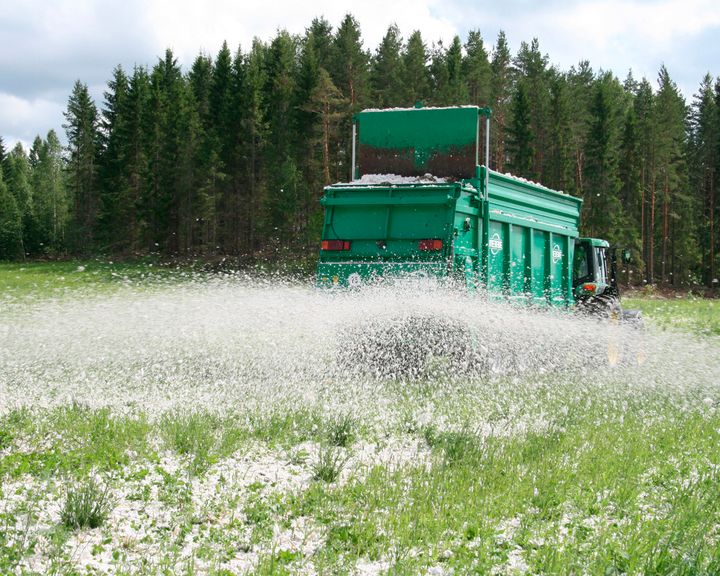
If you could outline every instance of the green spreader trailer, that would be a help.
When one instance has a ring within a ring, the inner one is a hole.
[[[523,179],[489,169],[489,110],[474,106],[426,108],[419,105],[409,109],[365,110],[353,116],[352,180],[326,187],[321,202],[325,209],[317,277],[318,286],[352,288],[410,278],[427,278],[434,282],[447,280],[472,292],[484,292],[491,298],[542,306],[569,307],[580,303],[597,310],[619,310],[614,253],[605,240],[580,237],[578,229],[582,200]],[[479,164],[481,148],[485,151],[485,164]]]

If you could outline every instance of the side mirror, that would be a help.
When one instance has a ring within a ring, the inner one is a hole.
[[[621,258],[623,263],[627,264],[631,262],[632,260],[632,253],[630,249],[623,249],[622,251]]]

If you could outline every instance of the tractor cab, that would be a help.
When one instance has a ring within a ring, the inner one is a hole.
[[[614,258],[611,258],[609,243],[605,240],[590,238],[580,238],[576,241],[573,268],[573,287],[576,299],[580,302],[601,296],[618,296]]]
[[[573,287],[575,298],[578,304],[594,310],[620,309],[620,295],[617,278],[617,248],[611,248],[606,240],[591,238],[580,238],[576,240],[573,267]],[[623,263],[629,263],[631,259],[630,250],[622,249],[621,256]]]

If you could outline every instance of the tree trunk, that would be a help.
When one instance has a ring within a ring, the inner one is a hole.
[[[322,118],[323,128],[323,164],[324,184],[326,185],[330,184],[329,150],[330,128],[330,107],[329,102],[327,99],[324,105],[324,117]],[[351,180],[354,179],[354,173],[351,177]]]
[[[714,174],[711,168],[709,182],[709,271],[708,286],[713,288],[715,276],[715,239],[714,235],[715,209],[714,202],[715,198],[714,185]]]
[[[648,259],[647,282],[649,284],[654,284],[654,238],[655,216],[655,198],[656,194],[654,177],[651,183],[650,198],[650,213],[648,225]]]
[[[662,250],[661,275],[661,283],[667,284],[667,277],[666,273],[667,267],[669,227],[669,176],[666,171],[663,187],[663,227]]]
[[[647,252],[645,228],[646,224],[645,220],[645,204],[646,182],[646,175],[644,166],[641,171],[641,190],[640,213],[640,223],[641,245],[642,257],[647,267]]]
[[[581,149],[577,148],[575,152],[576,176],[576,195],[579,197],[583,197],[583,191],[584,187],[583,178],[583,172],[582,168],[583,160],[583,153]]]

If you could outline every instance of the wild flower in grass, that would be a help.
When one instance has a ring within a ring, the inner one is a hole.
[[[339,448],[332,446],[320,448],[317,459],[312,465],[313,479],[331,483],[338,479],[344,467],[347,462],[347,458]]]
[[[90,477],[80,484],[68,488],[64,505],[61,514],[62,523],[69,529],[96,528],[103,524],[111,511],[112,505],[109,496],[109,483],[103,489]]]

